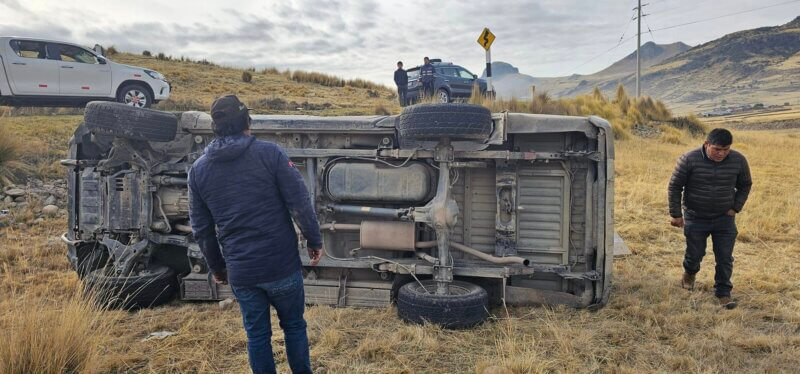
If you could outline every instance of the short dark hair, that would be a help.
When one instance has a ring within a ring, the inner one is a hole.
[[[424,59],[425,61],[425,59],[429,60],[429,57],[425,56]]]
[[[722,128],[714,128],[708,135],[706,141],[711,144],[721,146],[728,146],[732,144],[732,135],[730,131],[726,129]]]
[[[403,64],[403,62],[402,61],[398,61],[397,64]]]
[[[212,122],[212,130],[216,136],[226,136],[237,135],[242,133],[250,128],[250,123],[251,117],[246,114],[236,119],[232,119],[229,121],[219,123],[215,122]]]

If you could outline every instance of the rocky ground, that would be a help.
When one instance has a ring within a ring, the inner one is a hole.
[[[37,179],[31,179],[27,183],[7,186],[0,192],[0,227],[13,226],[18,229],[25,229],[31,225],[41,224],[46,217],[66,217],[67,213],[66,209],[68,193],[66,179],[57,179],[45,182]]]

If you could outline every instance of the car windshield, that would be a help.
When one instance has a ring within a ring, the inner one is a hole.
[[[410,82],[410,80],[418,79],[419,77],[419,71],[418,69],[416,70],[411,70],[407,71],[407,75]]]

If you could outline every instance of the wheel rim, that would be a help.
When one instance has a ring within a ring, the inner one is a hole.
[[[449,101],[449,97],[446,91],[439,91],[438,95],[440,103],[448,103]]]
[[[125,104],[131,106],[142,108],[147,104],[147,98],[143,91],[133,89],[135,90],[130,90],[125,94],[124,101]]]

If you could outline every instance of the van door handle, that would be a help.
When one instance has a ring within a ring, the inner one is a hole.
[[[24,66],[28,64],[21,62],[14,62],[11,64],[16,65],[20,65]]]
[[[75,67],[69,66],[60,66],[63,68],[69,69],[73,69]]]

